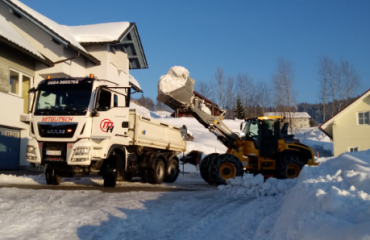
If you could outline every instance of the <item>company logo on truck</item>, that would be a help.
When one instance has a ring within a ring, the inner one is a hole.
[[[42,122],[72,122],[73,118],[74,117],[43,117],[42,120]]]
[[[114,124],[111,120],[107,119],[105,119],[101,121],[100,126],[101,130],[104,132],[112,132],[114,127],[114,125],[112,124]]]

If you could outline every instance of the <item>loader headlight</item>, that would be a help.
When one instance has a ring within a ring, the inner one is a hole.
[[[76,156],[89,155],[90,149],[90,147],[77,147],[75,150],[74,155]]]
[[[35,147],[31,145],[27,145],[27,153],[34,154],[35,154]]]

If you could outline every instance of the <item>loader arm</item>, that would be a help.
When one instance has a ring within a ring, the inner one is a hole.
[[[186,82],[184,86],[174,90],[169,93],[158,92],[157,100],[165,104],[174,110],[182,109],[186,109],[191,112],[194,117],[206,128],[216,136],[218,140],[224,144],[228,148],[238,149],[235,143],[239,136],[231,131],[222,121],[226,111],[222,109],[218,106],[214,104],[212,105],[206,102],[195,94],[193,92],[195,80],[188,76],[186,79]],[[217,109],[221,114],[220,116],[214,116],[205,112],[201,110],[200,104],[204,104]]]
[[[217,137],[218,140],[224,144],[227,148],[231,148],[236,149],[238,148],[235,142],[240,137],[233,132],[228,126],[224,124],[223,119],[224,114],[225,115],[226,111],[216,106],[222,114],[219,116],[215,116],[202,111],[199,105],[202,103],[205,104],[203,100],[193,95],[188,106],[188,109],[198,121],[200,123]]]

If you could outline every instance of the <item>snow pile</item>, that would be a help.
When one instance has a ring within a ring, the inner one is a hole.
[[[185,68],[181,66],[173,66],[175,67],[171,67],[167,74],[164,75],[160,77],[160,79],[158,83],[158,93],[162,92],[165,94],[171,93],[172,91],[180,88],[184,86],[185,86],[187,79],[189,75],[189,71]]]
[[[313,128],[301,129],[294,129],[293,132],[294,136],[295,134],[295,138],[299,139],[302,143],[314,149],[315,153],[321,149],[331,152],[331,157],[333,154],[333,143],[329,137],[316,127],[311,127]],[[321,155],[319,156],[325,156],[323,155],[319,154]]]
[[[244,195],[252,197],[259,197],[268,196],[283,195],[295,184],[297,180],[293,179],[279,180],[275,178],[269,178],[264,182],[264,177],[261,173],[255,176],[252,174],[244,174],[243,178],[241,177],[237,177],[234,179],[227,179],[227,185],[222,185],[218,186],[219,190],[225,191],[231,194],[235,194]]]
[[[0,183],[5,184],[46,184],[45,177],[44,175],[37,175],[31,176],[29,175],[19,176],[4,174],[0,174]]]
[[[152,113],[157,115],[162,118],[171,118],[171,114],[173,113],[166,111],[161,110],[159,111],[152,111]]]
[[[130,102],[130,109],[135,109],[138,115],[142,115],[141,116],[149,118],[149,117],[156,118],[160,118],[160,116],[156,114],[154,113],[156,112],[152,112],[146,108],[142,106],[140,106],[134,103],[135,102]]]
[[[321,159],[321,164],[317,167],[305,167],[301,173],[296,184],[287,193],[284,197],[282,205],[272,216],[268,216],[265,220],[269,222],[265,228],[261,227],[255,235],[260,237],[265,234],[266,238],[283,239],[324,239],[363,239],[370,239],[370,192],[370,150],[364,152],[346,153],[335,158],[325,159]],[[266,231],[270,231],[271,236],[266,236]]]
[[[210,110],[205,104],[201,103],[200,106],[201,111],[205,112],[206,113],[211,115],[211,111]]]

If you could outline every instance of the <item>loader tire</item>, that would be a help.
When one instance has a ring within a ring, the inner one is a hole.
[[[175,182],[177,180],[179,173],[179,163],[177,159],[175,158],[173,158],[169,161],[166,173],[164,180],[164,182],[171,183]]]
[[[201,177],[209,184],[212,184],[212,182],[209,176],[208,167],[209,169],[210,162],[212,162],[218,155],[219,157],[219,153],[214,153],[207,155],[200,163],[200,167],[199,165]]]
[[[294,178],[298,177],[304,165],[304,161],[298,155],[294,154],[288,154],[284,155],[278,159],[277,160],[275,177],[281,179]]]
[[[148,182],[152,184],[160,184],[163,182],[165,175],[165,164],[163,160],[161,159],[157,159],[156,161],[153,169],[148,170]]]
[[[45,177],[47,185],[59,185],[61,181],[61,177],[57,174],[56,174],[54,170],[49,168],[46,168],[45,173]]]
[[[218,156],[211,162],[210,163],[208,171],[209,172],[209,176],[212,182],[212,184],[217,185],[226,184],[226,179],[229,179],[244,175],[243,165],[242,164],[237,157],[231,154],[223,154]]]

